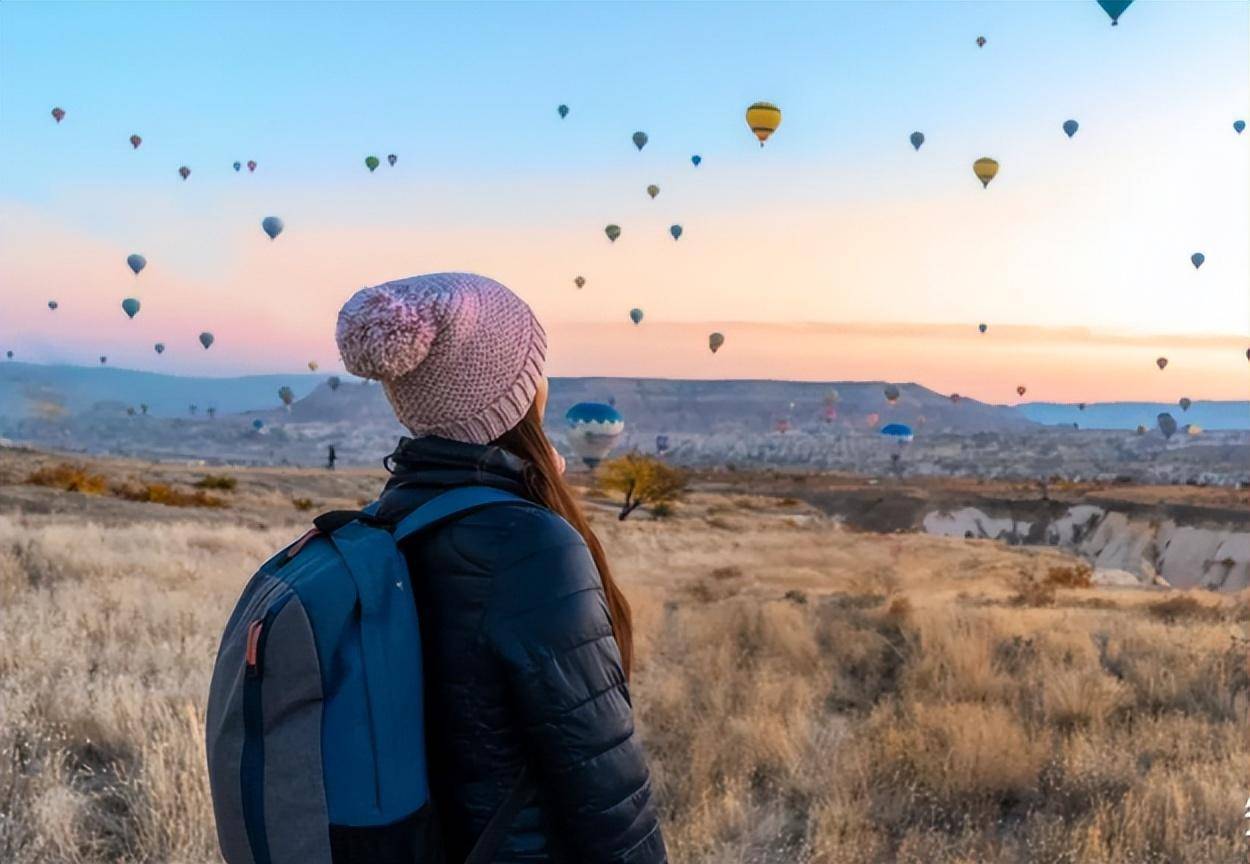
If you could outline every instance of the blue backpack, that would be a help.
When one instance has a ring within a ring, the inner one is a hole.
[[[530,503],[500,489],[469,486],[441,493],[393,525],[376,520],[377,503],[361,511],[336,511],[317,518],[311,531],[265,563],[247,584],[226,627],[216,661],[207,706],[206,730],[209,776],[220,848],[227,864],[445,864],[429,791],[424,726],[421,638],[407,564],[398,545],[422,531],[486,507]],[[522,775],[489,823],[468,858],[468,864],[489,863],[530,788]]]

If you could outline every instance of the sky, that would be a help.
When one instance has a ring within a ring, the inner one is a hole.
[[[95,363],[195,374],[341,369],[332,337],[337,308],[358,287],[423,272],[470,269],[499,279],[528,300],[550,332],[552,374],[911,381],[995,402],[1015,402],[1018,383],[1039,400],[1245,398],[1250,330],[1250,133],[1236,135],[1231,123],[1250,114],[1250,3],[1135,2],[1116,28],[1094,2],[733,4],[0,3],[0,348],[32,362]],[[745,106],[760,99],[782,107],[782,127],[761,149],[744,122]],[[970,165],[981,155],[1000,161],[1000,175],[983,190]],[[259,229],[264,215],[284,218],[287,230],[273,243]],[[726,333],[726,345],[713,357],[705,343],[710,329]],[[132,251],[150,262],[137,279],[124,264]],[[119,307],[131,295],[144,305],[133,321]],[[218,338],[207,353],[195,341],[202,329]],[[640,129],[651,139],[640,153],[629,138]],[[602,234],[608,222],[622,226],[616,244]],[[1060,129],[1069,117],[1081,124],[1071,140]],[[363,165],[368,154],[384,160],[372,175]],[[914,130],[927,136],[919,152],[907,140]]]

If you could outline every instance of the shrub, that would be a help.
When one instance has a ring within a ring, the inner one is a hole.
[[[301,512],[310,510],[314,508],[315,504],[312,499],[304,497],[300,497],[292,499],[292,503],[295,508]]]
[[[205,476],[195,483],[195,486],[202,489],[208,489],[226,491],[232,491],[236,489],[237,485],[237,479],[228,475],[210,475]]]
[[[668,503],[661,502],[652,506],[650,509],[652,516],[657,519],[667,519],[674,515],[674,508]]]
[[[1084,563],[1070,566],[1054,566],[1050,567],[1044,580],[1044,584],[1055,588],[1078,589],[1086,589],[1092,587],[1092,568]]]
[[[1218,621],[1223,613],[1218,606],[1205,604],[1189,594],[1176,594],[1150,604],[1147,608],[1151,615],[1166,623],[1175,623],[1183,620],[1202,621]]]
[[[53,466],[45,466],[31,473],[26,480],[27,484],[60,489],[65,491],[99,495],[107,489],[107,479],[101,475],[92,473],[84,466],[66,463]]]
[[[110,490],[114,496],[128,500],[177,507],[219,508],[227,506],[224,500],[208,494],[204,491],[186,492],[161,483],[151,484],[117,484]]]

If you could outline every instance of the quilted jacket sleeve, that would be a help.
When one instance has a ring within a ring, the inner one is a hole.
[[[495,588],[484,623],[485,635],[504,667],[510,696],[517,708],[545,800],[554,804],[556,827],[569,858],[581,864],[657,864],[668,861],[652,798],[649,774],[642,748],[635,734],[629,694],[598,571],[582,539],[566,522],[543,510],[526,517],[534,522],[518,535],[525,538],[496,567]]]

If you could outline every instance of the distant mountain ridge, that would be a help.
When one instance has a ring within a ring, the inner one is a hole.
[[[1136,402],[1091,403],[1082,411],[1077,405],[1043,402],[1027,403],[1019,406],[1020,413],[1035,422],[1045,425],[1069,425],[1074,422],[1087,429],[1133,429],[1140,424],[1152,429],[1160,413],[1170,413],[1179,425],[1193,424],[1209,431],[1250,429],[1250,401],[1194,401],[1186,412],[1177,404]]]

